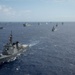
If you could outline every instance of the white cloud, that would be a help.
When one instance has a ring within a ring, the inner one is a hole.
[[[5,6],[6,5],[0,5],[0,13],[6,15],[21,15],[30,14],[31,12],[31,10],[13,10],[13,8]]]
[[[31,18],[30,15],[31,17],[32,11],[27,9],[25,10],[26,9],[20,10],[16,10],[11,7],[8,7],[4,5],[0,5],[0,17],[3,17],[1,18],[0,19],[1,20],[12,20],[10,21],[15,20],[20,20],[18,21],[23,20],[27,20]]]
[[[6,7],[5,5],[0,5],[0,14],[7,15],[8,15],[14,16],[15,15],[15,11],[10,7]]]
[[[22,19],[20,18],[25,19],[29,19],[32,13],[32,11],[30,10],[21,10],[19,11],[20,10],[16,11],[16,18],[19,18]]]

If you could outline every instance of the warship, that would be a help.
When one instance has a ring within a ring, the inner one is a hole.
[[[59,24],[56,24],[56,28],[58,25]]]
[[[55,27],[53,25],[52,32],[56,31],[55,30]]]
[[[28,25],[26,23],[22,25],[25,27]]]
[[[9,38],[9,42],[5,44],[1,53],[0,54],[0,65],[6,62],[14,61],[19,55],[20,57],[20,53],[21,54],[27,50],[29,46],[26,44],[22,44],[17,41],[15,42],[13,42],[12,32],[12,30]]]

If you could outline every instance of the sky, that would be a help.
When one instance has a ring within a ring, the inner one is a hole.
[[[65,21],[69,22],[67,21],[73,21],[74,23],[75,19],[75,0],[0,0],[0,22],[60,22]]]

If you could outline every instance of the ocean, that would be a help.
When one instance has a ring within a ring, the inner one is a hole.
[[[21,43],[30,45],[29,46],[29,47],[26,52],[25,52],[19,57],[14,61],[0,65],[0,75],[75,75],[75,22],[64,22],[64,24],[60,23],[62,22],[55,23],[57,22],[46,22],[48,23],[42,22],[38,25],[38,22],[28,22],[26,27],[25,27],[22,25],[26,22],[0,22],[0,28],[2,25],[3,29],[0,29],[0,52],[2,52],[3,48],[4,45],[8,42],[11,31],[12,31],[13,37],[13,41],[19,41]],[[53,25],[55,27],[55,31],[53,33],[52,30]],[[58,24],[57,28],[56,25],[56,24]]]

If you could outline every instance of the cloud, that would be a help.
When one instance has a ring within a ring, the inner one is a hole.
[[[7,15],[8,15],[14,16],[15,15],[15,11],[10,7],[6,7],[5,5],[0,5],[0,14]]]
[[[8,7],[4,5],[0,5],[0,17],[3,17],[1,18],[0,19],[1,20],[2,19],[3,20],[12,20],[10,21],[15,20],[22,20],[20,19],[24,20],[23,19],[27,20],[31,18],[30,15],[31,17],[32,11],[27,9],[20,10],[16,10],[11,7]]]
[[[30,10],[19,10],[21,11],[16,11],[17,15],[16,16],[17,18],[23,20],[27,20],[31,18],[32,11]]]
[[[21,14],[29,14],[33,12],[30,10],[19,10],[21,11],[16,11],[19,12]]]
[[[25,14],[29,14],[33,11],[29,10],[14,10],[12,7],[8,7],[4,5],[0,5],[0,13],[8,15],[12,15]]]

